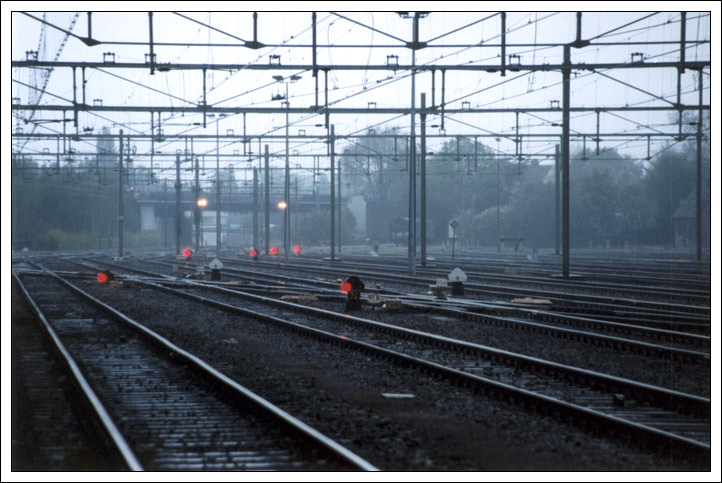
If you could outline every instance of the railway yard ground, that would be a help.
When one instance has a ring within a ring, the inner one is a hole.
[[[394,472],[692,472],[702,478],[717,466],[710,454],[719,441],[718,410],[719,328],[714,326],[710,265],[679,256],[581,253],[572,257],[572,277],[560,277],[558,255],[544,254],[534,261],[514,253],[440,253],[417,266],[413,277],[402,254],[345,248],[332,260],[322,250],[292,257],[198,252],[186,258],[171,251],[136,252],[117,257],[110,253],[14,254],[10,324],[4,324],[3,338],[11,349],[12,471],[249,471],[330,472],[379,470]],[[345,284],[353,276],[362,282],[358,300]],[[463,271],[462,283],[448,274],[457,267]]]

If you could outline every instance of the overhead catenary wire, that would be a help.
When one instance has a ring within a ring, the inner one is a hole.
[[[335,105],[346,100],[354,98],[356,96],[364,94],[364,90],[359,90],[358,92],[350,93],[346,96],[342,98],[335,100],[331,100],[331,103],[335,103]],[[378,88],[386,86],[390,84],[394,81],[403,79],[408,77],[400,73],[400,75],[395,75],[390,79],[386,79],[381,82]],[[617,28],[615,32],[610,33],[606,33],[611,36],[616,34],[624,30],[629,26],[635,22],[629,22],[631,23]],[[164,121],[169,124],[172,120],[177,119],[180,114],[176,114],[167,117]],[[520,29],[525,27],[530,24],[521,25],[521,21],[526,20],[526,17],[519,19],[519,24],[513,28],[515,29],[518,28]],[[350,89],[349,84],[339,86],[340,89]],[[264,134],[262,132],[258,133],[254,131],[253,136],[261,136]],[[452,102],[456,101],[460,103],[461,97],[457,98],[448,102]],[[188,132],[192,132],[193,130],[198,128],[190,126]],[[447,58],[452,55],[454,55],[454,53],[450,54],[447,54],[441,57]],[[362,87],[362,82],[357,84],[353,84],[357,87]],[[480,20],[471,22],[468,26],[472,24],[480,22]],[[384,122],[389,123],[391,122],[386,120],[388,121],[383,121],[379,124],[382,126]],[[518,79],[522,76],[514,76],[514,79]],[[296,94],[299,98],[305,94]],[[304,119],[309,119],[313,117],[311,116],[307,117],[304,117]],[[537,49],[532,49],[531,52],[537,52]],[[505,96],[505,100],[512,98]],[[551,15],[558,15],[558,13],[550,14]],[[255,61],[260,62],[260,58]],[[489,41],[493,40],[493,38],[487,40]],[[638,19],[634,21],[636,22],[640,20]],[[444,35],[452,33],[448,32]],[[519,98],[523,98],[522,96],[518,96]],[[371,87],[376,88],[376,85]],[[473,48],[474,46],[466,48]],[[258,91],[255,88],[254,91]],[[175,90],[171,90],[172,93]],[[190,106],[193,103],[189,103]],[[484,88],[487,89],[492,89],[490,88]],[[296,123],[294,121],[294,126]],[[540,21],[543,19],[539,19]]]

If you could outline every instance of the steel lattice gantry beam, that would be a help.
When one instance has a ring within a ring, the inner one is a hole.
[[[459,71],[497,73],[502,67],[496,64],[454,65],[440,64],[412,65],[386,64],[371,65],[359,64],[355,65],[349,64],[320,65],[306,64],[290,64],[286,65],[272,64],[225,64],[169,63],[165,64],[155,63],[155,69],[165,72],[183,70],[201,70],[238,71],[243,70],[284,71],[311,71],[315,69],[321,71],[410,71],[423,72],[446,71]],[[151,63],[95,62],[21,60],[20,60],[16,60],[11,62],[13,68],[58,68],[62,67],[77,68],[90,68],[148,69]],[[680,61],[651,63],[639,62],[579,64],[572,64],[571,69],[578,71],[595,71],[621,69],[680,68]],[[535,64],[507,66],[506,70],[513,72],[532,71],[560,71],[565,68],[565,64]],[[691,70],[697,70],[710,66],[710,62],[700,61],[686,61],[684,67]],[[667,44],[676,43],[671,41]]]
[[[178,71],[203,71],[203,100],[200,104],[187,103],[181,107],[156,105],[112,106],[89,106],[84,102],[77,102],[74,82],[72,100],[54,97],[65,103],[40,106],[20,103],[13,98],[12,111],[74,112],[75,127],[78,123],[77,113],[130,112],[159,113],[203,114],[204,118],[209,115],[240,114],[316,114],[325,116],[326,135],[291,136],[287,133],[285,137],[333,144],[334,140],[355,138],[334,132],[328,116],[359,114],[409,115],[411,122],[410,138],[415,136],[414,118],[417,113],[422,119],[434,115],[444,115],[473,114],[517,114],[521,114],[549,113],[561,115],[560,123],[544,127],[557,132],[526,133],[523,137],[557,140],[561,139],[561,163],[563,210],[562,233],[563,243],[562,274],[569,277],[569,167],[570,139],[575,138],[671,138],[682,139],[697,137],[699,171],[702,112],[711,110],[710,105],[703,105],[702,87],[702,71],[711,67],[710,61],[690,61],[685,58],[685,48],[710,42],[685,39],[685,12],[682,13],[682,32],[678,41],[608,43],[583,40],[581,28],[581,12],[577,14],[576,40],[566,44],[510,44],[506,42],[506,13],[492,14],[501,18],[501,42],[464,46],[472,48],[501,50],[499,63],[448,65],[439,63],[416,65],[415,58],[416,51],[425,48],[442,46],[418,41],[418,20],[427,13],[415,12],[413,41],[393,46],[411,49],[412,64],[317,64],[316,59],[316,15],[312,19],[313,44],[295,46],[313,49],[313,64],[245,63],[158,63],[153,54],[154,47],[171,44],[153,41],[153,13],[149,12],[150,42],[117,42],[130,45],[149,46],[151,53],[146,63],[109,61],[99,62],[49,61],[33,59],[12,61],[12,68],[41,69],[71,68],[75,82],[75,69],[115,69],[150,69],[151,74]],[[512,73],[523,72],[557,72],[562,75],[562,108],[475,108],[449,109],[445,104],[415,107],[414,75],[431,73],[434,80],[436,71],[440,71],[443,79],[446,72]],[[312,72],[316,80],[316,103],[307,107],[225,107],[209,106],[205,101],[205,72],[210,71],[243,71]],[[678,90],[677,103],[650,94],[668,105],[576,107],[572,105],[570,91],[572,72],[588,71],[604,76],[603,72],[620,69],[676,69],[678,73]],[[318,71],[326,73],[334,71],[384,71],[403,72],[412,78],[412,96],[408,107],[384,107],[376,108],[332,107],[328,101],[328,86],[323,106],[318,103]],[[587,133],[573,132],[570,126],[570,114],[586,112],[675,112],[680,114],[679,132],[671,133],[649,130],[631,133],[599,133]],[[608,45],[675,45],[679,45],[679,61],[652,62],[636,61],[597,63],[571,63],[571,50]],[[539,46],[564,48],[563,63],[522,65],[507,63],[506,48]],[[679,74],[686,69],[699,71],[699,104],[686,105],[681,102]],[[409,241],[410,273],[415,271],[415,173],[413,153],[410,172],[409,209]],[[182,135],[162,135],[167,139],[193,138],[238,141],[280,139],[284,136],[264,135],[247,135],[240,136]],[[681,116],[684,111],[699,111],[697,133],[683,133]],[[254,40],[235,45],[254,49],[272,47],[257,41],[256,17],[254,13]],[[514,139],[514,134],[479,133],[455,135],[469,138],[498,137]],[[700,184],[698,171],[697,192],[697,233],[698,261],[701,257],[699,233]],[[12,133],[15,139],[43,139],[43,135]],[[89,46],[104,43],[90,37],[90,15],[88,38],[77,37]],[[125,139],[156,139],[154,135],[128,134]],[[107,136],[74,134],[81,139],[103,138]],[[424,131],[424,137],[444,138],[444,135],[427,135]],[[266,165],[269,156],[266,144]],[[329,154],[333,159],[334,153],[332,148]],[[390,46],[364,46],[369,48]],[[29,86],[13,79],[18,84]],[[412,153],[416,145],[412,142]]]

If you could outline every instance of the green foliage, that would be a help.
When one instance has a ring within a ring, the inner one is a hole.
[[[668,244],[672,244],[674,235],[673,224],[673,216],[683,199],[688,196],[695,187],[696,174],[694,152],[669,150],[656,157],[647,171],[643,188],[650,205],[651,230],[655,238],[659,238]]]
[[[13,246],[30,248],[36,250],[72,250],[97,249],[101,243],[103,248],[107,248],[106,238],[117,238],[118,194],[118,174],[111,167],[101,168],[90,162],[77,162],[72,165],[63,166],[59,171],[54,167],[28,169],[29,163],[20,164],[14,160],[12,183],[12,236]],[[139,210],[132,191],[124,193],[125,232],[124,243],[128,239],[128,246],[133,243],[131,234],[138,231],[140,226]]]
[[[467,138],[450,137],[438,152],[427,155],[427,240],[433,242],[448,239],[448,222],[454,217],[461,223],[455,234],[464,243],[495,246],[497,235],[524,238],[526,246],[554,246],[556,232],[554,166],[552,162],[541,163],[525,160],[520,166],[515,160],[496,155],[496,150]],[[573,153],[570,163],[570,242],[573,247],[585,247],[590,244],[622,246],[626,242],[633,244],[673,244],[675,231],[675,215],[684,200],[689,201],[694,193],[696,147],[692,140],[676,148],[665,149],[646,163],[628,158],[613,149],[602,150],[599,155],[581,152]],[[393,138],[368,137],[345,151],[344,171],[367,200],[367,234],[371,239],[387,240],[393,221],[408,217],[408,181],[406,137],[398,136],[395,147]],[[703,146],[703,193],[709,193],[709,146]],[[393,128],[383,134],[399,134]],[[418,154],[417,174],[421,170]],[[420,197],[420,181],[416,192]],[[417,199],[417,214],[421,204]],[[705,206],[702,218],[709,210]],[[499,214],[497,229],[497,203]],[[703,227],[703,234],[710,230]]]
[[[330,209],[317,207],[309,212],[299,213],[297,227],[292,234],[293,240],[304,245],[318,245],[331,239],[330,228]],[[343,207],[342,213],[341,232],[342,240],[346,243],[350,242],[356,229],[356,219],[348,208]]]

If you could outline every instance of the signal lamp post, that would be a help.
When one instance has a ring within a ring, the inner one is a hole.
[[[197,200],[196,217],[196,252],[200,251],[201,236],[202,222],[202,209],[207,207],[208,201],[206,198],[200,198]]]
[[[226,114],[219,114],[216,123],[216,201],[216,256],[220,257],[221,239],[221,216],[220,212],[221,208],[221,196],[220,191],[221,187],[220,172],[220,157],[219,134],[219,129],[220,119],[226,117]],[[213,117],[215,114],[209,114],[208,117]]]
[[[286,201],[282,200],[277,203],[278,209],[282,211],[283,219],[282,223],[283,225],[283,230],[284,252],[284,257],[287,257],[288,253],[288,248],[286,244],[286,240],[287,234],[289,228],[287,219],[286,215],[288,211],[288,206]]]
[[[290,106],[288,91],[288,85],[300,79],[300,75],[293,75],[287,78],[279,75],[273,77],[275,81],[285,84],[285,96],[286,112],[285,129],[286,133],[285,144],[285,165],[284,188],[284,200],[290,200],[290,183],[289,150],[289,117],[288,110]],[[284,208],[284,256],[287,262],[289,258],[290,246],[290,212],[287,205]],[[282,98],[280,96],[273,96],[271,100],[278,100]]]
[[[497,253],[501,253],[500,225],[500,156],[501,154],[499,149],[500,137],[495,138],[497,145],[497,191],[496,222]]]

